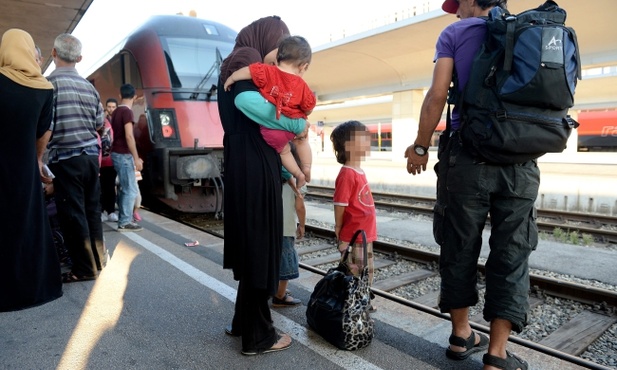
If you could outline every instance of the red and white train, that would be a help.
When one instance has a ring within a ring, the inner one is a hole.
[[[87,78],[99,92],[103,102],[110,97],[118,98],[121,84],[130,83],[136,87],[139,98],[133,107],[136,121],[135,133],[139,154],[144,160],[143,179],[140,184],[144,196],[154,196],[175,209],[185,212],[221,212],[223,199],[222,162],[222,150],[223,132],[219,117],[216,99],[216,89],[221,61],[233,50],[236,32],[222,24],[186,16],[155,16],[125,39],[118,52]]]
[[[612,110],[590,111],[579,112],[577,120],[580,124],[577,130],[578,136],[578,152],[617,152],[617,110]],[[373,151],[390,151],[392,147],[392,130],[391,123],[381,123],[379,124],[369,124],[368,128],[372,135],[372,139],[371,146]],[[437,145],[439,133],[445,129],[445,121],[440,122],[434,135],[432,145]]]

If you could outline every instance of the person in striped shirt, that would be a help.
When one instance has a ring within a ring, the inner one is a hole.
[[[71,271],[63,274],[63,282],[68,283],[96,279],[106,262],[106,252],[104,244],[100,210],[99,159],[99,146],[96,131],[104,125],[104,112],[99,95],[92,84],[78,74],[75,65],[81,61],[81,41],[67,33],[58,35],[55,40],[51,55],[57,68],[47,77],[54,87],[53,102],[54,113],[49,144],[49,167],[55,176],[53,181],[61,227],[72,262]]]

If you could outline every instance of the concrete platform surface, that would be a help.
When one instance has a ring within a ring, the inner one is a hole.
[[[454,362],[445,357],[445,349],[450,329],[449,322],[384,300],[377,296],[376,304],[379,310],[372,316],[376,321],[376,336],[370,347],[354,352],[339,351],[307,328],[305,313],[307,301],[319,276],[302,270],[300,279],[291,280],[289,288],[304,304],[295,307],[272,309],[275,328],[291,334],[295,344],[288,350],[270,354],[248,357],[241,355],[241,340],[224,334],[223,328],[232,318],[237,283],[233,279],[230,271],[222,269],[222,241],[214,237],[142,210],[144,230],[140,232],[118,233],[112,223],[105,224],[106,242],[112,257],[96,281],[72,283],[64,285],[64,296],[45,305],[21,311],[0,313],[0,368],[7,369],[338,369],[480,369],[482,354],[475,354],[466,361]],[[580,367],[537,353],[514,344],[509,347],[529,361],[534,369],[557,370],[579,369]],[[183,243],[197,239],[201,245],[187,248]]]

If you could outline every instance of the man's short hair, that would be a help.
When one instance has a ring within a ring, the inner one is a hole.
[[[136,91],[133,85],[129,84],[123,84],[120,88],[120,94],[123,100],[124,99],[128,99],[132,98],[136,95]]]
[[[115,103],[116,105],[118,104],[117,99],[113,98],[108,98],[106,101],[105,105],[106,103],[106,105],[110,103]]]
[[[76,63],[81,55],[82,49],[82,45],[80,41],[75,37],[67,33],[63,33],[56,37],[54,44],[54,48],[56,51],[58,57],[62,60],[69,63]]]
[[[498,6],[499,6],[504,9],[507,9],[507,0],[476,0],[477,4],[484,10],[491,7]]]

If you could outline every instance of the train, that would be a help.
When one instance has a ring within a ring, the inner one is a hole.
[[[139,155],[145,161],[140,188],[145,202],[157,200],[178,211],[190,213],[212,213],[222,216],[224,184],[223,177],[223,131],[218,112],[216,92],[220,63],[233,49],[237,33],[229,27],[213,21],[179,15],[162,15],[152,17],[124,40],[102,60],[101,65],[87,77],[98,91],[102,100],[118,97],[121,84],[130,83],[136,87],[139,98],[132,107],[136,118],[135,135]],[[579,113],[579,151],[617,151],[617,109],[602,111],[585,111]],[[372,137],[371,146],[372,151],[392,151],[392,123],[386,122],[367,125]],[[439,131],[445,129],[445,122],[440,122],[431,144],[436,145]]]
[[[392,132],[392,124],[388,122],[383,123],[376,123],[366,124],[367,128],[371,135],[371,151],[384,152],[392,151],[392,141],[393,137]],[[431,146],[437,146],[440,134],[445,128],[446,123],[445,120],[439,123],[431,140]]]
[[[604,110],[582,111],[577,113],[577,120],[580,125],[577,130],[578,136],[578,152],[617,152],[617,109],[611,109],[609,110]],[[371,135],[371,151],[392,151],[392,125],[388,122],[383,123],[373,123],[366,125]],[[431,143],[432,147],[437,145],[440,133],[445,129],[446,122],[443,119],[438,125],[432,139]]]
[[[216,92],[221,62],[232,51],[237,33],[225,25],[207,20],[179,15],[161,15],[152,17],[127,37],[110,57],[87,78],[98,91],[103,102],[108,98],[118,98],[121,84],[129,83],[136,87],[138,97],[133,107],[136,122],[134,130],[138,152],[144,163],[140,185],[144,200],[159,200],[176,210],[189,213],[214,213],[221,216],[223,207],[223,130],[220,121],[216,99]]]
[[[617,110],[611,110],[583,111],[579,113],[577,119],[580,124],[578,130],[578,151],[585,152],[613,152],[617,151]]]

